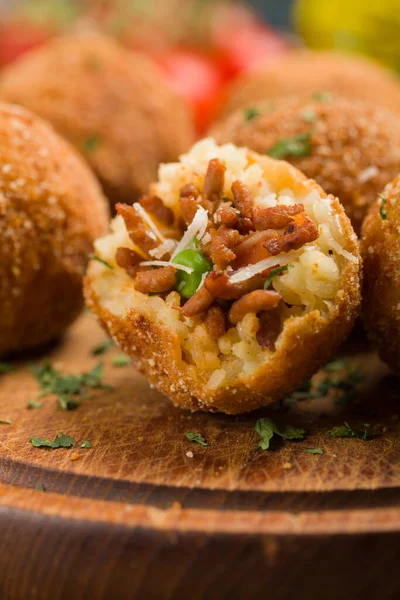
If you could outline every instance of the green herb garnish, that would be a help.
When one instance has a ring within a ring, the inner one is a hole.
[[[52,449],[63,448],[71,448],[74,444],[74,438],[65,434],[61,433],[56,435],[53,441],[47,440],[49,439],[35,437],[31,437],[30,440],[33,446],[38,448],[43,447],[48,447]]]
[[[278,424],[268,418],[261,418],[256,423],[255,429],[261,438],[261,440],[258,447],[264,450],[268,450],[270,447],[270,443],[275,434],[285,440],[303,439],[306,433],[304,429],[294,427],[294,426],[282,424]]]
[[[35,491],[40,492],[45,492],[46,490],[43,484],[40,484],[38,487],[34,488]]]
[[[288,270],[288,266],[286,265],[284,266],[280,266],[272,269],[269,276],[266,280],[264,284],[264,289],[268,289],[275,277],[280,274]]]
[[[90,371],[79,375],[67,374],[61,373],[52,367],[51,363],[47,362],[42,365],[31,365],[31,371],[40,385],[41,391],[38,398],[53,394],[56,394],[60,407],[64,410],[75,410],[79,405],[79,398],[86,397],[88,388],[98,388],[110,390],[113,388],[102,383],[103,373],[103,366],[100,362]],[[37,408],[38,406],[32,406],[30,408]]]
[[[96,356],[104,354],[106,352],[114,346],[114,343],[112,339],[108,339],[103,342],[92,348],[91,353],[92,355]]]
[[[93,447],[91,443],[87,440],[86,439],[82,441],[81,448],[91,448]]]
[[[333,96],[331,92],[323,91],[317,91],[312,95],[312,99],[316,101],[325,102],[332,102],[333,100]]]
[[[112,365],[116,367],[123,367],[127,366],[131,364],[131,361],[129,357],[124,354],[120,354],[112,358]]]
[[[41,408],[43,404],[42,402],[30,399],[27,404],[27,409],[37,409]]]
[[[306,451],[307,452],[310,454],[317,455],[322,455],[324,454],[324,450],[321,448],[307,448]]]
[[[362,430],[353,429],[346,421],[343,426],[336,426],[331,430],[327,432],[332,436],[338,438],[356,438],[365,441],[369,440],[372,436],[371,429],[372,429],[370,424],[364,424],[364,429]]]
[[[8,363],[4,362],[0,362],[0,374],[4,374],[9,373],[15,370],[15,367],[12,365]]]
[[[12,420],[8,419],[4,420],[0,420],[0,425],[11,425],[13,423]]]
[[[310,156],[312,148],[311,143],[311,132],[307,132],[298,134],[290,138],[285,138],[281,139],[271,148],[267,152],[268,155],[276,159],[283,159],[289,157],[305,157]]]
[[[89,259],[91,260],[95,260],[108,268],[112,270],[114,269],[113,265],[112,265],[103,259],[96,255],[92,253],[89,254]]]
[[[93,134],[86,138],[86,139],[83,144],[84,148],[87,152],[91,153],[97,150],[100,146],[102,142],[101,138],[97,135]]]
[[[387,219],[387,209],[386,211],[387,198],[383,196],[383,195],[379,193],[378,195],[381,199],[382,200],[380,208],[380,215],[383,221]]]
[[[245,109],[244,114],[244,118],[246,122],[250,122],[251,121],[255,118],[261,114],[259,110],[255,107],[249,107]]]
[[[58,398],[59,404],[62,409],[68,411],[74,410],[80,406],[80,402],[76,400],[74,400],[68,396],[66,395],[59,395]]]
[[[316,115],[314,111],[312,109],[308,109],[303,112],[301,116],[302,120],[307,123],[314,123],[316,119]]]
[[[184,434],[188,440],[189,441],[204,446],[208,446],[208,442],[205,439],[200,433],[194,432],[188,432]]]

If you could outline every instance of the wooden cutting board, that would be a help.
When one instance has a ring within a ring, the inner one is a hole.
[[[27,410],[28,400],[36,397],[40,388],[23,360],[14,373],[0,376],[0,419],[13,421],[0,427],[0,600],[88,599],[92,600],[262,598],[337,599],[400,598],[400,386],[368,348],[363,337],[343,350],[364,378],[355,398],[345,403],[339,398],[303,400],[284,408],[235,417],[207,414],[193,414],[176,409],[130,366],[114,367],[111,359],[119,352],[115,349],[99,357],[105,364],[105,382],[115,387],[113,391],[97,390],[74,411],[62,411],[53,396],[44,399],[42,408]],[[79,373],[92,369],[98,360],[90,350],[105,338],[101,329],[86,312],[70,330],[64,341],[44,354],[62,372]],[[285,443],[271,451],[259,451],[255,422],[263,415],[307,429],[306,440]],[[355,428],[371,423],[375,435],[371,441],[333,438],[327,431],[346,420]],[[53,439],[59,431],[75,437],[74,449],[35,449],[29,441],[31,436]],[[207,448],[187,441],[185,432],[200,432],[208,442]],[[323,448],[324,455],[308,454],[306,448]],[[85,438],[94,446],[90,450],[80,447]],[[28,359],[44,360],[44,355]]]

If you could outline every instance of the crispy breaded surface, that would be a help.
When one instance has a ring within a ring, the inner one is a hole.
[[[132,202],[156,178],[158,163],[175,160],[192,142],[193,132],[188,110],[182,100],[163,82],[162,77],[150,59],[126,50],[107,37],[92,34],[58,38],[9,67],[0,76],[0,98],[26,107],[47,120],[84,155],[99,178],[112,204],[121,201]]]
[[[338,52],[324,51],[297,50],[286,55],[272,66],[243,77],[233,84],[225,108],[225,113],[258,101],[263,101],[282,96],[288,96],[318,92],[330,92],[356,100],[360,98],[385,107],[400,113],[400,84],[398,78],[388,70],[367,58],[359,56],[342,54]]]
[[[326,192],[339,198],[352,222],[356,233],[360,233],[361,223],[369,207],[386,184],[394,178],[400,170],[400,118],[386,109],[361,101],[352,101],[338,97],[330,101],[317,101],[309,97],[281,99],[275,108],[267,108],[261,104],[251,106],[258,114],[250,120],[246,117],[246,109],[237,110],[214,126],[211,133],[219,143],[232,142],[240,146],[246,146],[261,154],[268,153],[279,141],[290,139],[300,134],[309,135],[310,151],[305,147],[301,156],[287,155],[286,159],[308,177],[316,180]]]
[[[346,262],[340,274],[339,288],[326,317],[317,310],[287,320],[274,352],[267,361],[245,377],[240,376],[232,383],[214,388],[208,387],[196,366],[186,361],[178,332],[175,328],[177,313],[173,308],[168,308],[160,298],[147,296],[135,290],[129,279],[121,279],[118,270],[103,269],[102,265],[91,263],[85,281],[85,293],[87,304],[95,313],[99,320],[118,344],[133,360],[138,369],[148,377],[151,384],[168,396],[175,405],[186,409],[237,414],[252,410],[278,401],[296,389],[322,365],[326,362],[351,329],[358,312],[360,301],[360,260],[357,240],[349,220],[338,200],[332,198],[332,207],[339,220],[345,241],[345,250],[353,255],[355,260]],[[287,163],[249,153],[250,159],[262,167],[266,175],[279,182],[282,187],[293,188],[304,193],[316,191],[323,198],[328,197],[321,188]]]
[[[395,373],[400,374],[400,175],[394,181],[387,185],[382,193],[383,199],[379,197],[371,208],[364,222],[362,230],[361,248],[364,264],[363,299],[363,318],[364,324],[377,348],[382,359],[392,368]]]
[[[15,106],[0,103],[0,356],[46,343],[61,334],[83,308],[82,279],[94,239],[107,230],[108,220],[108,208],[107,203],[93,174],[73,148],[59,137],[49,125],[26,110]]]

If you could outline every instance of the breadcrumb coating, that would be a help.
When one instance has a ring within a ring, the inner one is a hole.
[[[387,185],[371,208],[364,222],[362,230],[361,249],[364,265],[363,296],[363,318],[364,324],[378,350],[381,357],[396,374],[400,374],[400,175],[394,181]]]
[[[193,140],[192,124],[186,105],[165,83],[153,62],[145,56],[128,51],[109,38],[96,34],[85,34],[61,37],[24,57],[2,72],[0,79],[0,98],[26,107],[47,120],[83,154],[99,178],[112,205],[119,201],[133,202],[156,177],[158,164],[176,159],[178,155],[189,147]]]
[[[93,174],[73,148],[56,134],[51,127],[25,109],[0,103],[0,356],[42,345],[60,335],[79,313],[82,307],[82,278],[94,240],[108,229],[108,205]]]
[[[303,135],[305,140],[299,152],[282,156],[311,179],[315,179],[327,193],[339,198],[352,222],[356,233],[360,232],[361,224],[369,207],[374,201],[379,191],[400,172],[400,118],[388,110],[362,101],[355,101],[337,97],[330,101],[316,100],[309,96],[293,99],[281,99],[275,108],[267,108],[262,104],[252,105],[254,117],[249,120],[247,109],[237,110],[214,126],[211,133],[219,143],[232,142],[241,146],[246,146],[262,155],[274,150],[276,145]]]
[[[396,112],[400,112],[400,84],[398,78],[393,73],[369,59],[359,56],[330,51],[319,51],[297,50],[287,54],[272,66],[243,77],[232,85],[224,112],[227,113],[255,102],[269,100],[279,97],[306,94],[311,94],[315,92],[329,92],[356,100],[363,99],[377,105],[384,106]]]

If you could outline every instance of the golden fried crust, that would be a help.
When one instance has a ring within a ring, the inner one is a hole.
[[[187,107],[163,81],[162,76],[150,60],[143,56],[124,49],[108,38],[93,33],[71,37],[61,37],[17,62],[4,71],[0,79],[0,99],[23,105],[47,120],[84,155],[99,178],[111,202],[133,202],[156,177],[159,162],[173,162],[193,142],[193,131]]]
[[[378,198],[370,210],[364,222],[362,230],[361,250],[364,263],[363,308],[363,318],[365,326],[376,346],[382,359],[398,374],[400,374],[400,204],[400,175],[386,187],[382,194],[386,200],[382,208],[382,199]],[[383,215],[387,215],[386,219],[382,218],[381,211]]]
[[[60,334],[82,309],[82,279],[93,241],[108,229],[108,205],[92,173],[72,147],[61,139],[46,123],[22,108],[0,103],[0,356],[46,343]]]
[[[362,221],[369,207],[375,200],[378,192],[400,172],[400,118],[387,110],[362,101],[352,101],[342,98],[335,98],[332,102],[318,101],[303,97],[289,100],[282,99],[276,108],[267,109],[262,105],[253,105],[261,114],[248,121],[244,110],[240,109],[215,125],[211,132],[218,143],[232,142],[239,146],[246,146],[259,153],[265,153],[279,141],[303,133],[310,133],[311,152],[305,156],[286,158],[308,177],[316,180],[327,193],[339,198],[352,222],[356,233],[360,232]]]
[[[341,290],[335,299],[335,307],[328,320],[315,310],[304,317],[292,318],[286,325],[286,330],[270,360],[255,371],[253,375],[231,387],[222,386],[214,390],[207,388],[194,367],[183,361],[179,338],[176,333],[161,320],[157,321],[147,305],[147,297],[143,295],[143,304],[140,308],[127,310],[126,314],[116,314],[99,294],[97,265],[90,265],[85,282],[85,293],[87,304],[97,315],[100,321],[125,352],[133,358],[138,369],[146,375],[154,386],[170,398],[175,405],[186,409],[237,414],[256,409],[279,400],[296,389],[327,360],[350,331],[357,315],[360,302],[360,263],[349,262],[343,270],[340,285]],[[316,190],[323,197],[327,196],[315,182],[309,181],[298,171],[286,163],[276,161],[250,153],[258,163],[264,167],[266,172],[279,171],[281,186],[292,185],[294,179],[305,184],[309,191]],[[338,215],[347,240],[346,250],[359,257],[358,244],[349,220],[337,200],[332,198],[334,210]]]
[[[398,78],[389,71],[366,58],[358,56],[351,56],[328,51],[313,51],[297,50],[285,56],[271,67],[243,77],[233,84],[224,112],[225,114],[255,102],[273,99],[277,97],[307,94],[324,91],[340,95],[354,100],[363,99],[380,106],[384,106],[400,114],[400,84]]]

